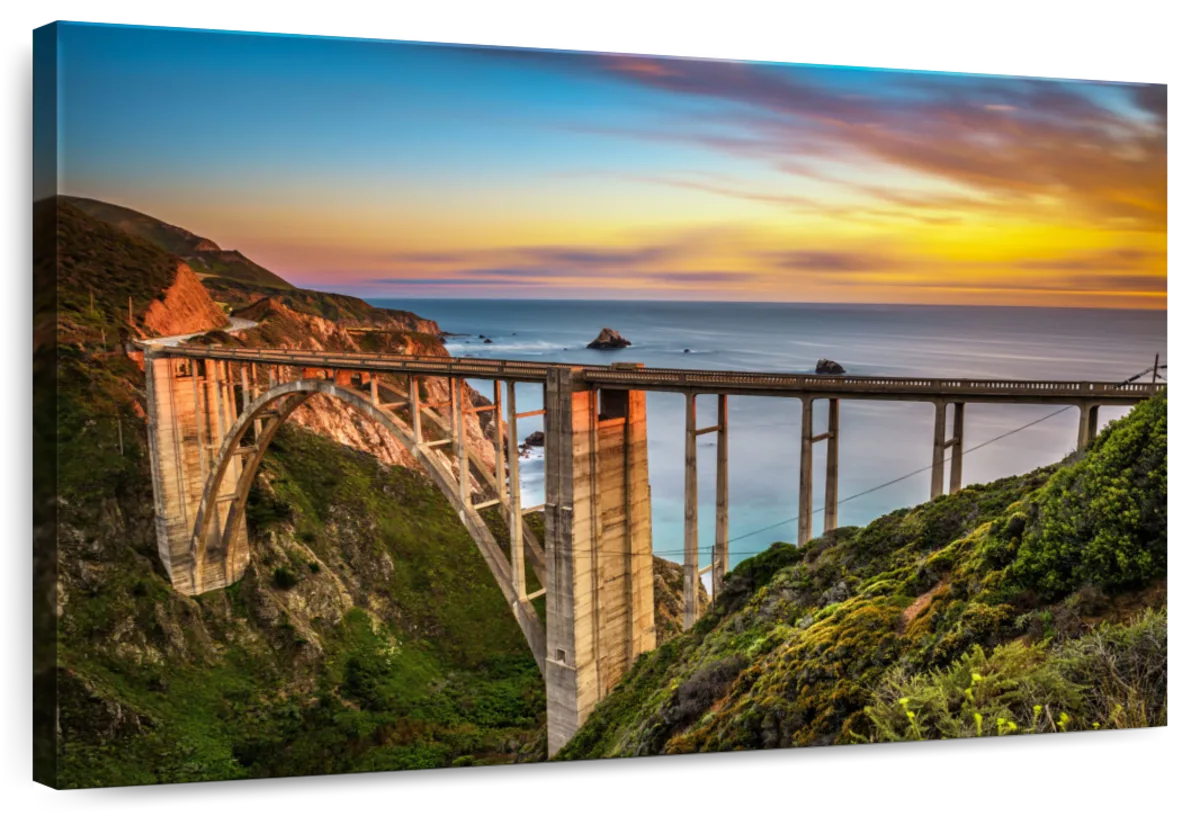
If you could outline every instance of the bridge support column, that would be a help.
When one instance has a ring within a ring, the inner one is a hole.
[[[950,484],[949,490],[952,494],[961,490],[962,482],[962,471],[964,420],[965,403],[955,402],[953,406],[953,437],[948,444],[951,449]]]
[[[716,494],[715,540],[712,572],[713,600],[721,591],[724,574],[729,570],[728,455],[728,396],[722,393],[718,398],[717,426]]]
[[[408,380],[408,384],[411,419],[411,426],[414,440],[417,445],[423,444],[422,421],[421,415],[423,410],[421,404],[418,379],[413,375],[409,375]]]
[[[507,409],[508,479],[510,484],[507,493],[509,504],[510,557],[514,586],[517,596],[523,599],[527,597],[523,533],[524,522],[521,506],[520,451],[518,440],[515,382],[509,381],[507,385],[508,404]],[[502,455],[498,443],[497,450],[497,485],[502,502],[506,497]],[[499,381],[497,381],[495,426],[498,441],[500,437],[500,409],[501,403]]]
[[[696,395],[690,392],[685,394],[685,498],[684,521],[683,588],[683,630],[690,629],[697,619],[699,570],[698,559],[698,501]]]
[[[156,355],[153,346],[145,354],[149,442],[157,542],[160,558],[175,588],[187,594],[197,594],[222,587],[239,577],[249,560],[248,543],[244,520],[238,527],[228,564],[219,547],[204,547],[201,562],[193,565],[191,549],[193,527],[207,477],[210,458],[222,440],[215,432],[230,426],[234,409],[232,382],[221,375],[225,364],[211,360],[196,362]],[[222,497],[234,494],[241,466],[236,460],[226,471],[220,490]],[[217,517],[225,515],[219,507]]]
[[[1083,452],[1098,433],[1099,425],[1098,412],[1100,407],[1095,404],[1081,403],[1077,447],[1077,452]]]
[[[652,540],[644,391],[598,391],[584,384],[577,368],[550,370],[546,388],[546,490],[547,634],[546,679],[549,751],[552,756],[569,740],[596,704],[640,654],[654,647]]]
[[[466,431],[466,413],[468,400],[466,392],[464,379],[455,379],[452,386],[454,390],[451,398],[452,404],[452,420],[456,442],[455,446],[458,460],[459,498],[463,505],[468,505],[472,503],[471,479],[468,450],[469,442]]]
[[[840,421],[840,400],[830,398],[826,442],[826,473],[823,532],[827,532],[838,527],[838,472]]]
[[[812,399],[805,396],[802,400],[800,469],[799,484],[799,513],[797,546],[803,547],[812,537],[812,480],[813,472],[812,463],[813,427],[812,416]]]
[[[946,402],[938,400],[934,403],[935,409],[932,470],[931,481],[931,500],[935,499],[944,494],[945,484],[945,456],[946,442],[945,438],[946,416]]]

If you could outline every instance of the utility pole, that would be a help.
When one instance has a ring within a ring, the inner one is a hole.
[[[1154,363],[1152,378],[1152,384],[1156,384],[1158,380],[1159,361],[1160,355],[1156,353]]]

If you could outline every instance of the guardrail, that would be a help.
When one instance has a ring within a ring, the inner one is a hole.
[[[214,346],[164,346],[152,350],[156,354],[197,359],[209,358],[268,364],[403,372],[448,376],[456,375],[543,382],[553,369],[570,368],[578,371],[583,381],[593,385],[662,390],[734,392],[793,395],[810,392],[826,395],[919,398],[1015,399],[1081,401],[1092,399],[1134,401],[1152,396],[1166,386],[1160,383],[941,378],[867,377],[689,369],[642,368],[619,364],[610,367],[515,360],[353,352],[335,352],[300,349],[242,349]]]

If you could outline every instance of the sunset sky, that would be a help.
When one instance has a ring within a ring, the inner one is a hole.
[[[246,255],[299,285],[373,297],[635,298],[1166,307],[1166,87],[782,65],[81,25],[60,26],[60,192],[112,201],[175,223]]]

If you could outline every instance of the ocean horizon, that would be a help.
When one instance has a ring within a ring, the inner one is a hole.
[[[1166,311],[1037,307],[630,300],[370,298],[372,304],[411,311],[438,322],[451,355],[594,364],[638,362],[654,367],[811,373],[820,357],[836,360],[850,375],[1122,380],[1167,358]],[[797,541],[800,405],[797,400],[734,396],[729,399],[731,566],[779,541]],[[841,401],[839,525],[861,525],[895,509],[919,504],[929,498],[934,408],[926,403]],[[963,484],[982,483],[1054,463],[1073,452],[1079,412],[1054,406],[968,405],[965,413]],[[647,398],[654,550],[661,557],[682,561],[684,428],[682,395],[651,392]],[[700,565],[709,564],[715,525],[715,438],[699,438]],[[522,489],[527,506],[543,502],[544,465],[537,454],[521,463]],[[814,445],[814,535],[821,534],[825,446]],[[634,344],[622,350],[592,350],[585,347],[605,327],[617,330]],[[520,412],[541,408],[541,388],[526,383],[517,390]],[[716,397],[698,398],[698,424],[715,423]],[[540,416],[518,421],[521,439],[543,426]],[[825,429],[827,404],[815,402],[814,432]],[[1101,408],[1102,426],[1129,409]],[[994,443],[982,444],[1030,423],[1036,423]],[[920,470],[917,474],[875,491],[878,486]],[[487,395],[491,385],[482,381],[471,384]]]

